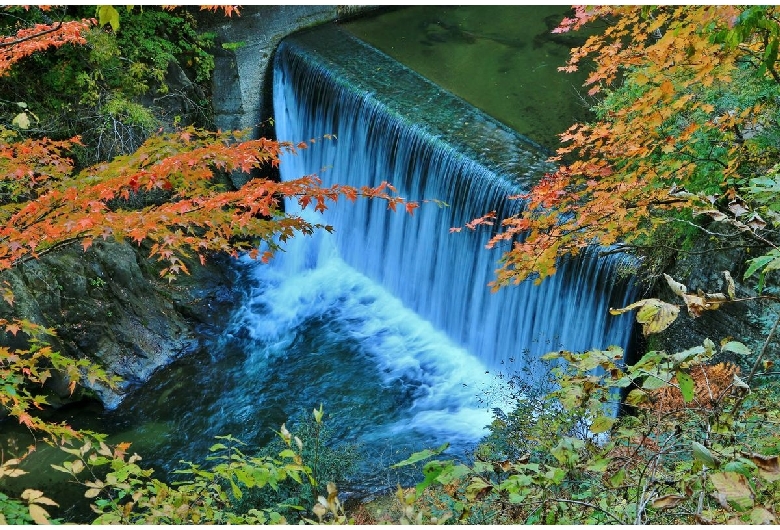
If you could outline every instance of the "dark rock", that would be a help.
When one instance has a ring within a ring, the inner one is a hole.
[[[123,380],[118,389],[110,389],[97,383],[83,382],[109,409],[118,405],[129,386],[145,382],[155,370],[194,348],[199,339],[198,329],[222,323],[236,296],[230,264],[226,259],[218,259],[204,267],[189,263],[192,274],[170,283],[158,279],[155,264],[144,257],[149,250],[111,241],[97,241],[85,253],[78,244],[48,255],[38,260],[30,260],[3,275],[15,292],[14,308],[4,304],[0,316],[25,318],[56,330],[56,335],[51,341],[54,347],[70,357],[94,361]],[[60,404],[83,396],[70,396],[69,381],[55,377],[47,385]],[[22,338],[8,335],[4,344],[16,347],[25,347]]]
[[[649,339],[651,349],[666,351],[672,353],[700,345],[708,338],[718,345],[722,341],[730,338],[744,343],[756,354],[761,350],[771,327],[780,312],[780,303],[766,298],[758,298],[758,274],[744,281],[743,277],[747,268],[746,261],[752,257],[761,255],[764,250],[754,245],[755,241],[741,237],[730,226],[719,223],[714,223],[706,229],[712,233],[729,234],[729,239],[717,238],[704,234],[692,245],[692,252],[681,254],[667,272],[675,280],[686,285],[689,293],[696,293],[699,289],[705,293],[728,293],[724,271],[728,271],[735,282],[736,298],[749,300],[723,304],[717,310],[705,311],[698,317],[693,317],[683,306],[678,318],[667,330]],[[648,297],[655,297],[671,303],[682,304],[682,299],[673,293],[664,278],[660,276]],[[764,290],[764,294],[776,293],[777,287],[769,283]],[[741,361],[732,357],[722,357],[717,360]]]

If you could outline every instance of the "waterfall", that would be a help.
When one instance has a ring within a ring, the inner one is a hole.
[[[274,72],[274,104],[277,138],[294,142],[334,135],[282,160],[282,179],[315,173],[327,184],[338,183],[356,186],[374,186],[386,180],[409,200],[436,199],[449,204],[445,208],[426,203],[412,215],[389,212],[381,201],[338,202],[325,212],[324,220],[335,228],[333,250],[349,265],[382,286],[417,314],[495,371],[511,360],[534,359],[553,349],[583,350],[616,344],[625,347],[630,337],[630,316],[610,317],[608,307],[623,307],[630,292],[627,281],[618,280],[619,259],[597,257],[594,251],[561,265],[557,274],[538,287],[528,282],[491,294],[487,286],[496,267],[497,254],[483,249],[489,233],[466,231],[452,235],[449,230],[489,211],[505,215],[519,204],[505,197],[523,191],[547,169],[544,152],[530,142],[367,45],[332,26],[286,39],[278,49]],[[309,249],[308,267],[318,267],[323,255]]]
[[[134,429],[117,435],[133,441],[148,463],[161,468],[206,454],[214,436],[230,434],[255,447],[263,447],[284,422],[291,428],[321,404],[338,443],[357,444],[364,456],[358,483],[381,482],[389,465],[405,458],[413,451],[450,442],[452,451],[465,455],[486,432],[495,406],[506,409],[499,376],[522,372],[533,385],[533,370],[547,366],[533,360],[553,349],[581,350],[629,344],[631,315],[610,316],[607,308],[626,306],[632,296],[630,283],[618,279],[619,259],[589,254],[561,265],[557,274],[539,286],[526,283],[491,294],[488,287],[498,255],[483,248],[490,233],[449,230],[491,210],[507,216],[520,204],[505,197],[525,190],[549,168],[539,147],[367,45],[331,25],[287,38],[279,48],[274,69],[275,123],[280,140],[317,142],[281,159],[281,177],[287,179],[317,172],[324,182],[374,186],[386,179],[408,200],[438,199],[449,206],[425,203],[411,215],[389,211],[383,201],[338,201],[321,216],[309,208],[299,212],[295,203],[286,204],[287,212],[332,225],[336,231],[293,238],[268,266],[243,258],[246,301],[237,307],[222,331],[201,350],[160,371],[117,409],[118,429]]]

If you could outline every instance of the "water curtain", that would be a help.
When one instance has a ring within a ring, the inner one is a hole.
[[[529,282],[491,294],[486,286],[493,275],[498,254],[483,249],[489,232],[451,234],[449,230],[493,209],[503,216],[522,206],[518,201],[507,201],[506,196],[524,191],[547,170],[546,155],[539,147],[371,47],[333,26],[287,38],[277,51],[274,75],[274,104],[276,129],[279,139],[316,142],[296,156],[285,157],[282,164],[282,179],[315,173],[325,182],[371,187],[388,180],[408,200],[437,199],[448,206],[426,203],[412,215],[389,212],[381,200],[333,204],[323,217],[334,229],[335,250],[347,263],[387,289],[403,303],[495,370],[511,362],[521,363],[555,349],[582,350],[614,344],[626,346],[630,340],[630,318],[609,316],[609,306],[622,307],[630,294],[630,281],[618,277],[623,258],[597,256],[596,249],[562,265],[558,273],[539,287]],[[317,267],[322,250],[321,243],[304,258],[291,267]]]

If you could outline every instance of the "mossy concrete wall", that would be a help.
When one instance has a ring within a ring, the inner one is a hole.
[[[213,107],[216,127],[224,131],[251,129],[255,137],[273,135],[269,121],[272,117],[271,92],[271,73],[274,50],[283,38],[297,31],[325,23],[360,15],[372,10],[372,6],[298,5],[271,6],[267,5],[242,6],[240,16],[228,18],[223,16],[211,17],[206,24],[217,34],[217,48],[213,85]]]

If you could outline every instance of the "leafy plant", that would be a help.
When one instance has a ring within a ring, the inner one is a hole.
[[[126,455],[130,444],[120,444],[112,448],[98,438],[95,442],[88,440],[79,447],[62,447],[73,459],[52,467],[58,471],[69,474],[73,482],[85,487],[85,498],[92,500],[91,508],[97,515],[94,522],[98,524],[261,524],[286,522],[278,508],[248,506],[244,511],[236,508],[247,490],[270,488],[277,489],[281,483],[290,480],[300,483],[313,480],[310,469],[303,462],[282,425],[281,434],[287,446],[275,457],[259,457],[247,455],[243,450],[244,444],[230,436],[219,436],[209,450],[208,467],[185,461],[186,467],[177,471],[183,480],[168,484],[152,477],[153,470],[142,468],[139,464],[141,458],[138,454]]]
[[[556,32],[570,31],[591,22],[603,21],[608,29],[595,32],[584,45],[574,49],[564,71],[573,71],[586,64],[593,70],[586,82],[589,94],[599,98],[594,123],[573,125],[561,138],[565,145],[552,160],[563,164],[526,193],[512,198],[525,202],[521,215],[498,220],[492,212],[467,224],[472,230],[483,224],[500,223],[501,230],[492,237],[488,246],[505,248],[502,242],[513,241],[511,248],[502,253],[501,266],[492,285],[496,289],[531,277],[539,281],[554,273],[559,257],[576,254],[593,243],[626,251],[651,249],[651,245],[674,247],[679,242],[656,237],[656,232],[667,224],[700,227],[712,218],[702,212],[718,212],[725,217],[739,216],[747,236],[755,235],[754,242],[766,244],[764,232],[774,220],[756,218],[758,204],[773,204],[769,196],[749,198],[757,200],[748,217],[733,213],[738,205],[745,204],[744,189],[754,179],[771,173],[778,152],[777,131],[772,118],[776,113],[777,79],[766,63],[773,61],[776,39],[775,7],[741,8],[737,6],[577,6],[575,18],[566,18]]]
[[[282,432],[283,436],[276,437],[273,442],[263,449],[262,454],[274,454],[282,450],[286,440],[290,438],[295,444],[302,458],[310,468],[311,480],[298,483],[289,481],[271,490],[255,490],[245,495],[238,506],[278,506],[279,513],[291,524],[315,517],[320,517],[329,513],[333,516],[342,515],[341,508],[337,510],[333,499],[328,500],[338,484],[342,484],[356,468],[356,464],[360,456],[357,446],[346,444],[339,445],[334,434],[326,425],[322,404],[296,426]],[[318,503],[322,506],[314,511]],[[325,512],[320,510],[327,508]]]
[[[776,523],[775,507],[780,500],[780,452],[777,409],[770,406],[780,390],[776,384],[753,387],[749,384],[762,358],[738,342],[726,337],[719,346],[708,339],[700,346],[671,354],[650,350],[634,365],[626,366],[620,347],[576,353],[561,350],[542,357],[549,361],[566,361],[552,369],[557,388],[549,393],[533,408],[531,419],[511,421],[512,431],[503,430],[509,417],[528,417],[528,404],[521,398],[511,415],[500,414],[476,461],[468,466],[449,460],[431,460],[422,469],[425,478],[412,493],[405,494],[407,505],[406,519],[415,514],[418,522],[433,517],[431,497],[451,508],[450,517],[473,522],[474,513],[490,512],[495,519],[509,523],[586,524],[613,524]],[[678,317],[677,306],[655,299],[645,299],[613,312],[636,311],[645,334],[661,332]],[[693,317],[735,301],[732,282],[727,282],[728,294],[689,294],[686,286],[667,276],[667,282]],[[738,364],[712,362],[720,355],[752,358],[752,369],[743,381]],[[495,452],[495,438],[511,439],[524,450],[505,457]],[[397,465],[409,465],[437,455],[441,450],[418,453]],[[618,407],[628,408],[617,415]]]

